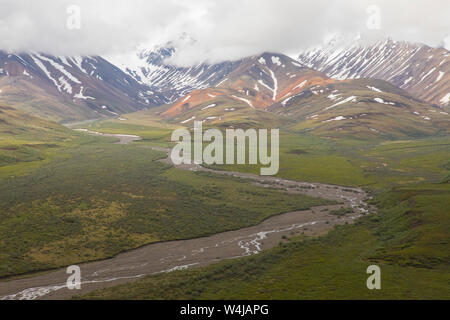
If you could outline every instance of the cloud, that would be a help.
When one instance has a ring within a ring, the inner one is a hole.
[[[0,49],[12,51],[39,51],[62,55],[95,54],[104,55],[121,54],[135,50],[138,45],[150,46],[175,39],[184,32],[196,39],[195,44],[180,43],[181,49],[171,62],[188,66],[206,60],[213,62],[237,58],[266,51],[275,51],[295,55],[301,50],[317,45],[331,34],[355,34],[360,31],[368,38],[391,36],[395,39],[422,42],[434,46],[444,43],[448,46],[450,41],[444,39],[450,32],[450,3],[446,0],[395,0],[349,0],[345,1],[325,0],[304,1],[294,0],[226,0],[222,1],[198,0],[183,1],[179,0],[93,0],[41,0],[37,1],[13,0],[0,0]],[[77,5],[81,10],[81,30],[71,30],[67,29],[67,20],[71,15],[66,12],[69,5]],[[380,9],[379,29],[368,29],[367,24],[370,14],[366,11],[371,4]]]
[[[166,32],[177,26],[177,21],[190,11],[186,6],[187,2],[168,0],[132,0],[128,1],[116,0],[99,0],[95,1],[83,0],[39,0],[35,1],[17,0],[0,0],[0,49],[15,51],[40,51],[58,54],[103,54],[109,52],[129,50],[138,44],[153,39],[157,40],[159,36],[165,36]],[[66,22],[72,18],[72,14],[67,12],[67,8],[74,5],[80,7],[81,29],[69,29]]]

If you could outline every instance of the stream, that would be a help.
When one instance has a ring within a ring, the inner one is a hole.
[[[338,201],[340,204],[314,207],[309,210],[288,212],[270,217],[257,225],[236,230],[223,232],[205,237],[148,244],[139,248],[121,253],[112,258],[103,260],[78,264],[81,269],[81,289],[69,290],[65,283],[69,275],[64,268],[19,279],[5,280],[0,282],[0,297],[5,300],[64,299],[102,288],[136,280],[145,276],[204,266],[226,259],[233,259],[252,255],[276,246],[287,236],[303,234],[313,236],[324,234],[338,224],[351,223],[359,217],[376,209],[366,205],[367,195],[362,189],[326,184],[294,181],[275,177],[208,169],[196,164],[190,165],[176,165],[177,168],[194,171],[204,171],[250,179],[258,186],[276,188],[294,195],[301,194]],[[118,138],[118,144],[126,144],[143,139],[139,136],[118,134],[106,134],[78,128],[85,133]],[[329,212],[343,207],[352,208],[354,212],[343,216],[334,215]],[[169,154],[170,149],[155,147],[150,148]],[[172,164],[169,156],[161,161]]]

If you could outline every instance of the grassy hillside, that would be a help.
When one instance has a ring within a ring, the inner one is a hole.
[[[72,145],[81,143],[89,139],[56,123],[32,116],[28,114],[7,106],[0,105],[0,179],[6,177],[25,174],[31,170],[49,162],[52,159],[61,157],[60,150]]]
[[[384,81],[364,79],[365,80],[351,80],[320,86],[311,87],[294,96],[288,98],[283,101],[268,108],[268,111],[281,115],[290,117],[299,120],[290,128],[295,131],[312,133],[324,137],[343,137],[365,139],[380,138],[384,139],[422,137],[439,134],[448,134],[450,130],[450,115],[442,109],[419,101],[411,97],[407,92],[403,91]]]
[[[11,107],[3,105],[0,105],[0,141],[5,144],[11,141],[33,141],[38,140],[42,141],[58,139],[60,140],[74,135],[71,131],[60,125],[50,121],[35,117]]]
[[[27,77],[2,77],[0,80],[0,86],[2,90],[0,97],[0,104],[13,106],[16,108],[34,115],[57,122],[62,121],[72,121],[83,120],[91,118],[101,118],[101,114],[94,112],[94,110],[83,104],[75,104],[72,100],[47,92],[50,88],[45,86],[43,87],[39,86],[32,81],[28,81]]]
[[[168,120],[174,124],[185,126],[192,127],[194,120],[199,121],[203,121],[203,126],[212,126],[220,128],[228,128],[232,127],[237,128],[274,128],[293,123],[289,118],[261,110],[253,108],[239,100],[231,98],[228,96],[220,96],[205,102],[201,103],[184,111],[180,114]]]

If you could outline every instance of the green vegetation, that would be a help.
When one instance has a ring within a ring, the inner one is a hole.
[[[339,208],[341,209],[331,210],[330,213],[331,214],[339,216],[344,216],[346,215],[355,212],[352,209],[348,208]]]
[[[253,225],[272,215],[284,212],[303,209],[328,202],[304,196],[292,197],[287,194],[255,186],[245,181],[190,172],[173,168],[157,160],[167,155],[152,150],[143,144],[119,145],[106,142],[115,140],[91,137],[84,144],[59,150],[60,157],[42,165],[28,173],[0,180],[0,276],[8,276],[112,256],[118,252],[152,242],[197,237]]]
[[[270,188],[260,188],[243,179],[174,169],[158,160],[166,155],[151,150],[150,146],[171,146],[170,134],[175,125],[160,122],[151,114],[143,112],[125,116],[127,121],[111,120],[81,125],[91,130],[112,133],[136,134],[145,138],[130,145],[114,145],[114,138],[96,137],[74,132],[58,125],[33,118],[25,125],[21,114],[16,123],[0,121],[0,276],[4,277],[112,256],[118,252],[156,241],[196,237],[253,225],[274,214],[323,204],[327,201],[299,196],[293,197]],[[372,136],[336,137],[310,134],[297,127],[282,127],[280,139],[280,178],[363,187],[374,196],[373,202],[379,209],[378,213],[363,217],[355,224],[336,227],[328,235],[317,238],[291,237],[275,248],[255,256],[220,263],[204,268],[154,276],[133,283],[91,293],[83,298],[165,299],[270,298],[306,299],[315,298],[448,298],[449,258],[450,144],[448,135],[394,140]],[[379,264],[382,271],[382,291],[368,291],[365,285],[366,269],[369,264]],[[222,170],[259,173],[259,166],[228,166],[213,166]],[[347,214],[343,208],[334,214]]]
[[[254,299],[406,299],[448,299],[449,265],[449,226],[448,209],[450,205],[450,144],[448,135],[404,140],[389,140],[377,138],[344,138],[320,137],[285,128],[281,131],[280,168],[278,176],[291,179],[322,182],[363,187],[374,195],[373,203],[379,208],[377,213],[359,219],[356,224],[338,226],[327,235],[317,238],[294,237],[275,248],[258,255],[231,261],[226,261],[204,268],[151,276],[137,282],[97,291],[79,298],[88,299],[246,299],[250,297]],[[382,272],[382,291],[371,291],[366,288],[366,268],[372,264],[380,265]],[[259,166],[213,166],[217,169],[258,173]],[[346,209],[340,209],[335,214],[346,214]]]
[[[366,140],[321,138],[312,135],[293,132],[283,129],[280,135],[280,167],[278,175],[283,178],[302,181],[319,182],[352,186],[363,186],[373,190],[379,190],[401,185],[426,181],[438,182],[449,174],[450,144],[449,137],[434,137],[412,140],[389,141],[377,139]],[[214,169],[247,172],[258,174],[260,165],[213,165]]]
[[[290,129],[300,132],[311,133],[319,136],[352,139],[376,139],[381,137],[386,140],[404,138],[421,138],[434,135],[448,134],[450,129],[450,122],[448,117],[439,116],[439,111],[443,111],[414,99],[406,92],[384,81],[368,79],[357,79],[353,80],[329,84],[323,87],[323,94],[319,94],[312,88],[306,89],[301,95],[295,96],[284,104],[277,104],[271,107],[269,111],[298,120]],[[373,86],[381,90],[381,92],[369,89]],[[340,103],[345,98],[351,98],[345,103]]]
[[[449,136],[433,136],[413,139],[391,140],[384,137],[371,137],[355,135],[350,137],[343,137],[319,136],[299,131],[293,126],[281,127],[280,138],[280,168],[278,176],[289,179],[304,181],[319,182],[352,186],[366,186],[372,189],[381,189],[395,186],[424,181],[438,182],[444,176],[448,174],[448,164],[450,157],[450,147]],[[169,147],[173,145],[170,141],[171,132],[177,125],[168,124],[151,112],[147,111],[127,115],[127,121],[111,120],[92,123],[84,126],[90,130],[111,133],[124,133],[142,136],[144,140],[137,143],[147,143],[152,145]],[[247,172],[259,174],[260,165],[212,165],[213,169]],[[222,129],[231,123],[227,122],[222,124]],[[204,124],[204,129],[208,128],[209,124]]]
[[[173,128],[171,125],[159,125],[155,124],[154,126],[142,125],[138,124],[134,122],[130,124],[128,121],[112,120],[106,121],[89,123],[81,127],[86,128],[92,131],[96,131],[105,133],[118,134],[129,134],[141,136],[143,140],[137,143],[150,143],[155,146],[169,147],[171,145],[170,140],[171,135]]]
[[[65,148],[84,143],[93,139],[77,133],[58,124],[38,118],[29,115],[10,107],[4,106],[0,106],[0,179],[13,176],[26,174],[40,166],[54,159],[62,157],[60,151]]]
[[[378,197],[375,202],[380,208],[379,213],[361,218],[353,225],[338,226],[325,236],[312,239],[293,238],[277,247],[257,255],[237,260],[222,262],[205,268],[182,271],[148,277],[137,282],[96,291],[78,298],[91,299],[292,299],[450,299],[448,285],[450,278],[448,270],[450,258],[448,248],[449,244],[448,233],[449,228],[448,209],[450,205],[450,190],[447,184],[421,184],[411,187],[399,187]],[[370,291],[366,286],[366,268],[373,263],[381,267],[382,289]]]
[[[374,190],[389,188],[394,186],[425,181],[439,182],[449,171],[450,145],[448,136],[403,140],[388,140],[377,138],[364,139],[352,138],[344,138],[320,137],[306,133],[297,132],[288,127],[280,130],[280,167],[278,176],[283,178],[302,181],[319,182],[352,186],[365,186]],[[170,132],[174,127],[167,128],[163,125],[155,126],[155,117],[146,116],[152,118],[150,127],[131,119],[137,116],[133,113],[128,122],[112,120],[93,123],[85,126],[91,130],[112,133],[124,133],[140,135],[145,139],[141,143],[168,147],[174,144],[170,142]],[[209,167],[219,170],[229,170],[259,174],[260,165],[213,165]]]

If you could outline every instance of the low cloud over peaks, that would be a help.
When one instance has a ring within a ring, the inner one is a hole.
[[[219,1],[197,0],[184,1],[176,0],[134,0],[130,2],[111,0],[88,1],[84,0],[42,0],[33,2],[22,0],[0,0],[2,9],[0,13],[0,49],[12,51],[38,51],[61,55],[95,54],[102,55],[124,54],[143,44],[151,46],[173,40],[185,33],[196,39],[195,43],[183,42],[178,53],[169,62],[181,65],[192,65],[206,60],[212,62],[234,59],[267,51],[276,51],[295,55],[301,50],[320,44],[328,34],[355,34],[359,32],[368,36],[389,36],[395,39],[422,42],[435,47],[444,43],[448,48],[450,42],[443,39],[450,33],[450,3],[446,0],[389,1],[385,0],[377,1],[356,0],[344,1],[321,0],[313,1],[284,0],[278,1],[248,0],[241,1],[235,0]],[[75,14],[66,10],[71,5],[76,5],[80,10],[80,29],[68,29],[67,22]],[[378,15],[374,25],[367,22],[374,14]]]

